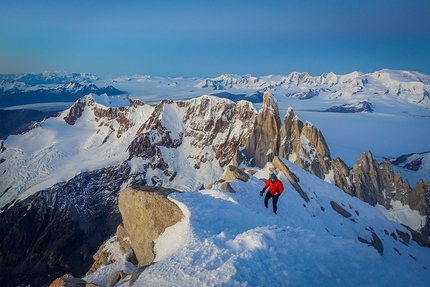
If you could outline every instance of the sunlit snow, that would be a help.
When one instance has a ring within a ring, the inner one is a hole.
[[[285,190],[279,200],[277,216],[263,206],[263,197],[258,196],[264,182],[253,176],[247,183],[237,180],[230,183],[237,193],[228,193],[217,188],[196,192],[171,194],[170,199],[179,205],[185,216],[183,220],[166,230],[155,242],[154,250],[157,254],[155,262],[143,270],[134,286],[405,286],[425,286],[430,278],[430,249],[419,247],[413,240],[408,246],[388,235],[403,227],[387,219],[381,212],[356,198],[352,197],[330,184],[325,183],[288,162],[284,161],[300,179],[301,186],[312,200],[306,204],[281,173],[278,177],[284,182]],[[382,255],[374,248],[358,241],[357,236],[372,242],[371,227],[385,245]],[[104,268],[83,279],[98,284],[106,284],[107,276]],[[333,210],[329,204],[333,200],[351,212],[352,218],[344,218]],[[262,170],[257,170],[256,176],[267,176],[269,172],[268,166]],[[121,264],[116,264],[117,271],[122,269]]]

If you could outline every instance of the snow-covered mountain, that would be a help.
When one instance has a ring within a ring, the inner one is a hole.
[[[273,75],[262,77],[253,77],[249,75],[244,76],[236,75],[225,75],[215,78],[202,80],[197,86],[203,88],[211,88],[215,90],[227,90],[234,89],[272,91],[289,91],[284,94],[289,97],[295,97],[299,99],[309,99],[316,96],[326,99],[360,100],[365,98],[372,99],[392,99],[396,98],[410,103],[422,105],[424,107],[430,107],[430,101],[429,93],[430,87],[430,77],[416,72],[404,71],[382,70],[377,72],[366,74],[355,72],[345,75],[336,75],[333,73],[325,73],[320,76],[315,77],[311,76],[307,73],[292,73],[287,76],[277,76]]]
[[[277,154],[318,177],[308,178],[295,171],[302,179],[300,184],[312,200],[323,180],[341,188],[343,193],[348,193],[379,208],[389,218],[409,226],[410,230],[400,229],[412,239],[417,231],[428,232],[428,181],[411,181],[412,189],[401,175],[395,173],[388,161],[378,163],[375,158],[391,158],[404,154],[391,151],[394,141],[384,142],[384,151],[390,151],[390,156],[379,151],[362,153],[368,149],[362,147],[354,161],[333,158],[332,140],[325,140],[327,132],[335,131],[343,141],[334,141],[335,152],[344,141],[355,140],[349,148],[363,145],[370,135],[376,143],[378,138],[371,130],[372,126],[381,127],[379,120],[388,118],[395,134],[405,134],[411,123],[420,134],[409,137],[408,147],[415,149],[413,137],[419,138],[418,147],[426,147],[426,129],[430,116],[425,94],[422,101],[408,98],[407,93],[413,93],[415,98],[428,89],[429,81],[427,76],[416,73],[386,70],[370,74],[353,73],[343,76],[327,74],[314,78],[304,73],[294,73],[288,76],[274,76],[260,77],[227,75],[202,83],[202,79],[165,78],[144,76],[121,77],[91,80],[99,86],[111,86],[127,92],[127,97],[91,94],[78,100],[66,110],[45,120],[23,135],[11,135],[0,143],[0,232],[4,237],[1,247],[3,262],[10,262],[1,274],[24,274],[30,270],[44,274],[61,270],[71,270],[80,262],[88,262],[102,241],[114,233],[120,219],[116,204],[118,193],[128,185],[154,185],[174,188],[184,191],[197,191],[220,179],[229,163],[259,170]],[[350,108],[363,99],[373,107],[373,113],[344,114],[320,112],[334,106]],[[225,92],[231,95],[241,95],[245,98],[269,90],[262,103],[224,99],[204,94]],[[331,129],[318,129],[311,122],[302,122],[296,114],[326,119],[335,115],[336,125]],[[313,95],[304,100],[293,95],[311,90]],[[401,87],[399,95],[391,94],[389,85]],[[392,120],[408,121],[408,126],[394,125]],[[351,129],[359,134],[350,139],[345,133]],[[18,249],[18,245],[29,247],[23,252],[9,252]],[[426,175],[423,164],[415,174]],[[70,239],[76,247],[75,253],[69,251]],[[367,138],[360,138],[359,130],[367,131]],[[369,233],[363,233],[364,242],[370,242]],[[210,83],[218,81],[216,92]],[[311,190],[302,186],[307,180]],[[394,246],[400,253],[409,252]],[[379,231],[373,224],[365,225]],[[22,236],[23,231],[33,236]],[[219,193],[217,188],[208,192]],[[242,189],[254,189],[251,185]],[[374,93],[383,90],[389,93]],[[385,236],[376,232],[379,238]],[[325,210],[330,206],[323,204]]]
[[[254,169],[246,181],[235,179],[229,181],[234,193],[223,190],[220,182],[211,188],[192,193],[173,193],[168,197],[180,207],[184,215],[182,220],[164,230],[154,243],[155,261],[139,268],[130,262],[130,253],[121,252],[123,234],[118,234],[106,241],[97,254],[109,259],[85,276],[81,282],[89,282],[105,286],[109,282],[122,286],[132,282],[137,286],[234,286],[238,285],[263,286],[419,286],[427,283],[429,277],[430,249],[419,246],[408,238],[409,232],[405,227],[387,219],[382,213],[354,197],[349,196],[336,187],[320,180],[285,159],[281,160],[309,197],[307,201],[297,192],[278,164],[270,164],[262,169]],[[264,207],[262,197],[258,197],[258,191],[264,183],[259,178],[266,178],[275,170],[286,189],[279,199],[277,215]],[[134,219],[123,214],[124,229],[127,222]],[[148,229],[142,224],[142,233]],[[139,214],[138,207],[132,213]]]
[[[42,73],[15,74],[0,74],[0,82],[5,83],[21,83],[27,86],[45,85],[54,84],[64,84],[68,82],[90,83],[99,79],[96,75],[87,73],[69,73],[62,71],[58,71],[54,72],[50,71],[46,71]]]
[[[99,87],[90,82],[99,80],[96,76],[89,74],[79,73],[56,73],[46,72],[41,74],[5,75],[0,75],[0,108],[4,108],[16,106],[27,105],[37,103],[62,102],[74,102],[79,98],[90,93],[114,95],[124,94],[124,92],[118,90],[111,86]]]

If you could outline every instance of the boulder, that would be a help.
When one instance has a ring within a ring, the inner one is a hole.
[[[61,277],[54,280],[49,286],[50,287],[86,287],[87,282],[85,280],[77,278],[69,274],[66,274]]]
[[[226,170],[224,177],[224,180],[231,181],[238,179],[245,182],[248,181],[249,177],[250,176],[237,167],[232,165],[229,165]]]
[[[342,207],[340,205],[333,201],[330,201],[330,203],[334,211],[335,211],[346,218],[348,218],[352,216],[352,214],[347,211]]]
[[[121,279],[125,278],[128,274],[122,271],[118,271],[109,276],[109,277],[106,284],[106,287],[111,287],[116,285]]]
[[[302,189],[299,184],[299,180],[297,176],[292,172],[289,169],[282,161],[279,157],[275,156],[272,163],[274,167],[280,170],[286,176],[290,183],[306,202],[309,202],[310,200],[308,196]]]
[[[168,227],[174,225],[182,219],[184,215],[178,206],[167,198],[167,195],[173,192],[177,192],[176,190],[159,187],[139,186],[125,188],[120,194],[118,200],[118,204],[122,218],[123,226],[129,235],[132,248],[135,252],[138,263],[138,266],[142,266],[147,265],[153,262],[155,255],[153,250],[154,240],[158,238],[164,231]]]
[[[220,189],[231,193],[236,193],[236,192],[231,186],[229,182],[223,182],[220,187]]]

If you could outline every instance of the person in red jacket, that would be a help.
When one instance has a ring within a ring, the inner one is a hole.
[[[277,213],[277,204],[279,196],[281,195],[284,189],[282,182],[278,180],[275,174],[271,174],[270,178],[267,181],[260,194],[261,197],[264,193],[267,187],[269,187],[269,189],[264,199],[264,203],[266,208],[268,208],[268,202],[271,197],[272,199],[273,207],[273,211],[276,215]]]

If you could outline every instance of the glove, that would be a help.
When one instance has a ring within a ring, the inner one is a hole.
[[[264,193],[265,189],[264,189],[260,191],[260,195],[261,197]]]

